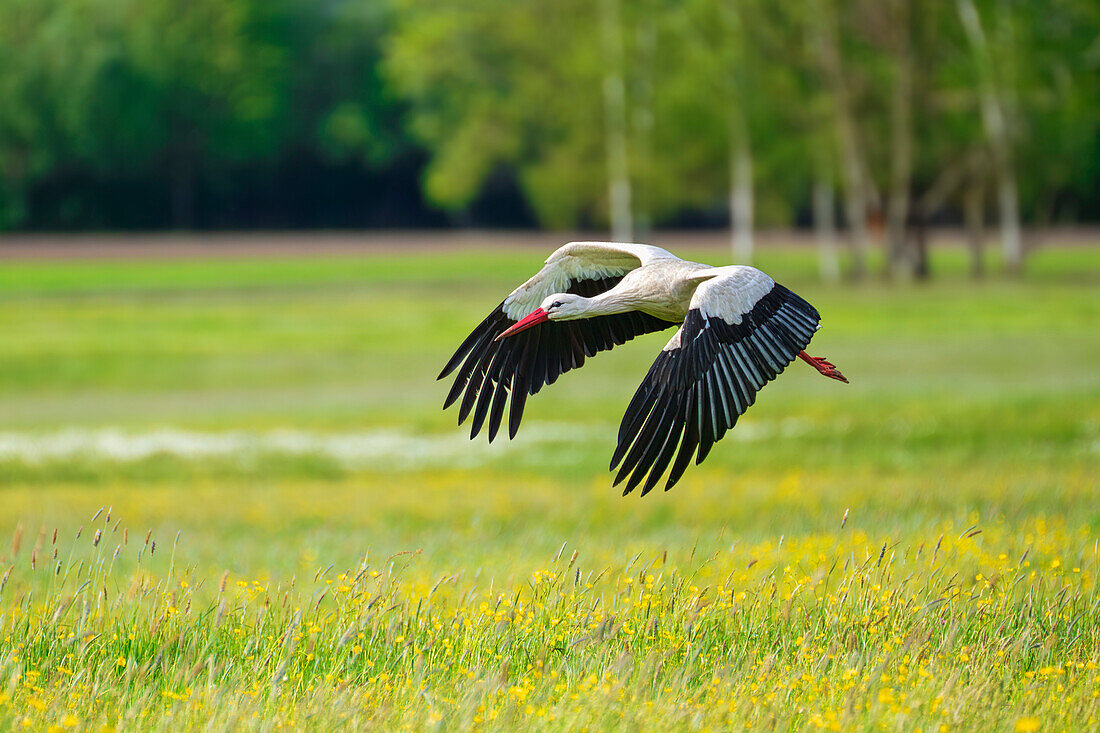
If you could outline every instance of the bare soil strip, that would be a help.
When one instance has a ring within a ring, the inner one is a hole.
[[[443,251],[458,248],[527,247],[550,251],[566,241],[607,239],[606,232],[545,232],[494,230],[393,230],[374,231],[157,233],[37,234],[9,234],[0,236],[0,260],[186,259],[362,255]],[[721,249],[729,246],[728,233],[722,230],[698,230],[694,231],[657,231],[640,239],[673,249]],[[1100,240],[1100,228],[1079,227],[1031,232],[1028,238],[1030,242],[1058,246],[1094,244]],[[813,233],[807,230],[776,229],[757,233],[758,245],[765,247],[814,245]],[[928,235],[933,246],[962,244],[962,232],[952,229],[936,229]],[[990,232],[988,246],[995,247],[995,233]]]

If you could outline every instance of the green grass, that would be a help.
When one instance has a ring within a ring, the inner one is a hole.
[[[287,728],[789,729],[1016,730],[1094,727],[1100,712],[1100,555],[1100,247],[1037,252],[1023,280],[969,283],[960,251],[936,255],[943,277],[930,285],[880,284],[827,288],[813,281],[813,254],[789,248],[762,253],[760,265],[816,304],[824,318],[810,353],[828,355],[853,381],[845,387],[795,365],[770,386],[733,432],[669,494],[621,498],[605,472],[620,414],[667,334],[654,335],[601,356],[532,399],[515,443],[471,444],[439,408],[446,388],[434,375],[466,332],[544,256],[532,250],[264,260],[4,263],[0,275],[0,530],[11,535],[0,554],[0,724],[89,729]],[[692,253],[720,265],[725,253]]]

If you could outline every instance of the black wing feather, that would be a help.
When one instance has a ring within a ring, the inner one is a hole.
[[[694,452],[699,443],[699,433],[696,412],[698,404],[695,387],[690,387],[687,392],[684,424],[684,433],[677,456],[669,475],[667,486],[673,485],[677,482],[689,465]]]
[[[808,345],[821,317],[812,305],[777,283],[743,316],[740,324],[730,324],[718,317],[705,318],[698,309],[690,310],[681,329],[679,346],[661,352],[631,401],[620,427],[618,443],[611,464],[612,471],[619,466],[615,484],[630,476],[624,493],[628,493],[644,479],[643,495],[653,488],[672,461],[665,490],[676,484],[695,455],[697,465],[754,402],[757,391],[779,374]]]
[[[585,359],[643,334],[666,329],[678,325],[637,311],[574,321],[547,322],[498,342],[494,338],[516,322],[505,313],[502,302],[463,342],[441,371],[438,380],[458,371],[444,404],[444,410],[462,397],[459,407],[459,425],[472,415],[471,438],[475,438],[486,425],[490,442],[497,436],[507,406],[509,437],[515,437],[520,425],[527,397],[554,383],[561,374],[584,365]],[[574,281],[566,292],[588,297],[593,297],[614,287],[622,276]]]

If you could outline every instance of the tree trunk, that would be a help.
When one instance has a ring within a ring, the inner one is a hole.
[[[740,135],[731,155],[731,184],[729,204],[730,208],[732,245],[734,261],[740,264],[752,264],[754,252],[753,227],[753,190],[751,150],[744,135]]]
[[[653,8],[647,8],[637,31],[637,52],[634,73],[638,80],[631,101],[633,166],[635,183],[633,200],[635,227],[634,235],[644,242],[648,238],[652,227],[653,207],[653,163],[652,134],[654,123],[654,60],[656,45],[656,27]]]
[[[1023,267],[1023,247],[1018,209],[1018,199],[1015,175],[1007,161],[1003,161],[999,167],[998,176],[998,195],[1003,254],[1007,270],[1013,274],[1021,274]]]
[[[633,240],[632,192],[629,171],[626,132],[626,113],[625,90],[623,75],[623,49],[619,1],[615,0],[601,0],[602,24],[606,72],[603,84],[603,95],[605,118],[605,143],[607,158],[610,216],[613,241],[628,242]]]
[[[984,231],[983,192],[980,185],[973,183],[966,188],[964,195],[964,217],[968,248],[970,257],[970,274],[973,279],[983,279],[985,272],[983,247]]]
[[[854,140],[854,133],[849,133],[841,138],[851,138],[851,142],[842,145],[842,155],[844,159],[845,185],[845,216],[849,227],[853,252],[852,275],[855,280],[862,280],[866,275],[871,246],[868,224],[870,209],[869,202],[858,156],[851,144]]]
[[[840,281],[840,267],[837,244],[834,193],[832,184],[823,179],[814,182],[812,197],[813,219],[816,239],[818,245],[819,263],[821,278],[827,283],[834,284]]]
[[[928,227],[925,220],[916,220],[912,228],[913,246],[911,265],[913,278],[922,281],[927,280],[931,277],[930,262],[928,254]]]
[[[850,107],[849,92],[843,71],[835,19],[832,9],[825,7],[825,3],[818,3],[816,7],[820,21],[810,24],[815,33],[815,43],[827,85],[831,89],[845,197],[845,217],[850,229],[853,252],[852,276],[861,280],[866,274],[871,245],[868,224],[870,199],[855,120]]]
[[[1007,270],[1014,274],[1021,273],[1023,265],[1023,250],[1019,216],[1017,186],[1013,167],[1011,145],[1003,108],[997,94],[989,50],[979,14],[972,0],[957,0],[958,12],[972,50],[978,74],[981,113],[986,136],[990,146],[997,183],[998,202],[1003,254]]]
[[[915,259],[907,251],[906,231],[909,215],[913,143],[912,122],[913,58],[908,35],[909,23],[908,3],[904,2],[899,3],[897,39],[896,79],[891,102],[891,180],[887,211],[886,233],[888,260],[886,266],[888,274],[897,277],[915,275]]]

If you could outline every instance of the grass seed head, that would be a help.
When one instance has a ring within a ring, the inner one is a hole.
[[[12,538],[10,553],[13,559],[19,552],[21,545],[24,531],[22,522],[18,522]]]

